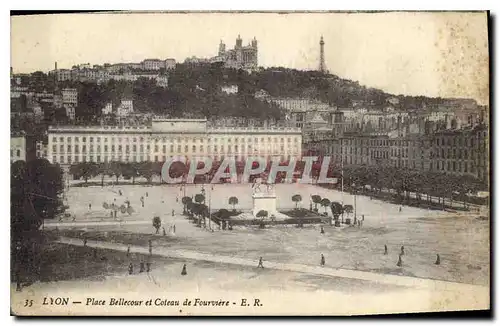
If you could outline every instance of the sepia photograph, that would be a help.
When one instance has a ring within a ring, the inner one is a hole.
[[[488,11],[280,12],[106,11],[86,13],[10,13],[10,310],[12,316],[368,316],[490,310],[491,265],[490,196],[490,16]]]

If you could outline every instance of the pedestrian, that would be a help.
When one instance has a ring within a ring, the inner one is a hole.
[[[320,233],[323,234],[325,233],[323,226],[321,226]]]
[[[174,223],[173,228],[173,232],[175,235],[176,231],[176,227]]]
[[[127,254],[126,254],[128,258],[130,254],[130,245],[128,245],[127,248]]]
[[[140,263],[140,272],[139,270],[140,273],[144,272],[144,263],[142,260]]]
[[[325,258],[323,254],[321,254],[321,266],[324,266],[325,264]]]
[[[388,249],[387,245],[384,245],[384,255],[388,255]]]
[[[128,269],[129,275],[133,274],[133,265],[134,264],[130,263]]]
[[[91,206],[92,206],[90,202],[88,206],[89,208],[89,210],[91,210]]]
[[[152,242],[153,241],[149,240],[149,253],[151,256],[152,252]]]
[[[72,220],[73,222],[76,221],[76,215],[73,215]]]
[[[441,255],[437,254],[437,259],[436,257],[435,265],[440,265],[440,256]]]
[[[183,275],[187,275],[187,269],[186,264],[184,264],[182,269],[181,274],[181,275],[185,276]]]
[[[364,213],[362,216],[362,221],[366,220],[365,219]]]
[[[148,192],[146,192],[146,197],[148,197]]]
[[[87,240],[88,239],[84,238],[83,242],[84,248],[87,244]]]
[[[179,199],[178,200],[178,195],[176,198],[176,202],[178,203]]]
[[[402,211],[402,207],[400,205],[399,210],[400,213]]]
[[[122,192],[123,191],[119,190],[119,195],[122,196]]]
[[[146,272],[150,273],[148,272],[150,272],[151,264],[152,263],[148,262],[146,264]]]
[[[400,255],[405,255],[404,246],[401,246],[401,251]]]
[[[259,259],[258,268],[264,268],[263,264],[263,260],[261,256]]]
[[[176,210],[172,209],[172,217],[175,216],[175,211]]]
[[[399,258],[397,264],[398,267],[402,267],[402,256],[400,253]]]
[[[166,232],[164,226],[163,228],[162,226],[163,236],[166,236]]]

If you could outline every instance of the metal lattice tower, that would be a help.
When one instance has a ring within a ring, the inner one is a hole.
[[[320,43],[320,56],[319,71],[323,73],[325,73],[327,72],[325,63],[324,52],[324,45],[325,43],[323,39],[323,36],[321,36]]]

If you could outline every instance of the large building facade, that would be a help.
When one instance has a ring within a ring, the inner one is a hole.
[[[201,157],[209,157],[219,161],[230,156],[241,162],[251,156],[257,156],[269,158],[277,156],[284,160],[301,157],[302,149],[302,138],[300,129],[294,128],[237,128],[209,127],[206,119],[161,119],[157,118],[152,120],[151,125],[138,127],[93,126],[89,127],[69,126],[50,126],[48,132],[47,158],[52,162],[65,166],[81,162],[93,162],[97,163],[114,161],[123,162],[141,162],[145,161],[162,162],[171,157],[183,157],[190,159]]]

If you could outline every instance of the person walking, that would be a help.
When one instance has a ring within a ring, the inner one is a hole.
[[[325,258],[323,254],[321,254],[321,263],[320,261],[322,267],[323,266],[325,265]]]
[[[435,263],[435,265],[440,265],[440,255],[439,254],[435,255],[437,256]]]
[[[395,264],[399,267],[402,267],[402,256],[400,253],[398,260],[397,264]]]
[[[321,226],[320,231],[321,234],[324,234],[325,233],[324,228],[325,227]]]
[[[87,244],[87,240],[85,237],[83,241],[83,246],[85,247]]]
[[[144,263],[142,260],[140,263],[140,269],[139,273],[145,272],[144,271]]]
[[[152,241],[151,240],[147,241],[149,242],[149,253],[151,256],[152,252]]]
[[[259,262],[257,268],[264,268],[263,264],[263,260],[261,256],[259,259]]]
[[[126,254],[128,258],[130,254],[130,245],[128,245],[127,248],[127,254]]]
[[[132,275],[133,273],[133,265],[134,264],[130,263],[128,269],[129,275]]]
[[[90,202],[88,206],[89,208],[90,211],[92,206]]]
[[[148,261],[146,264],[146,272],[149,273],[151,269],[150,270],[151,266],[151,262]]]
[[[388,255],[388,249],[387,245],[384,245],[384,255]]]
[[[162,226],[163,236],[166,236],[166,232],[164,226],[163,228]]]
[[[173,228],[173,232],[175,235],[176,231],[176,227],[174,223]]]
[[[187,275],[187,269],[186,264],[184,264],[182,269],[181,274],[183,276]]]
[[[401,251],[400,255],[402,256],[406,254],[405,253],[404,246],[401,246]]]

